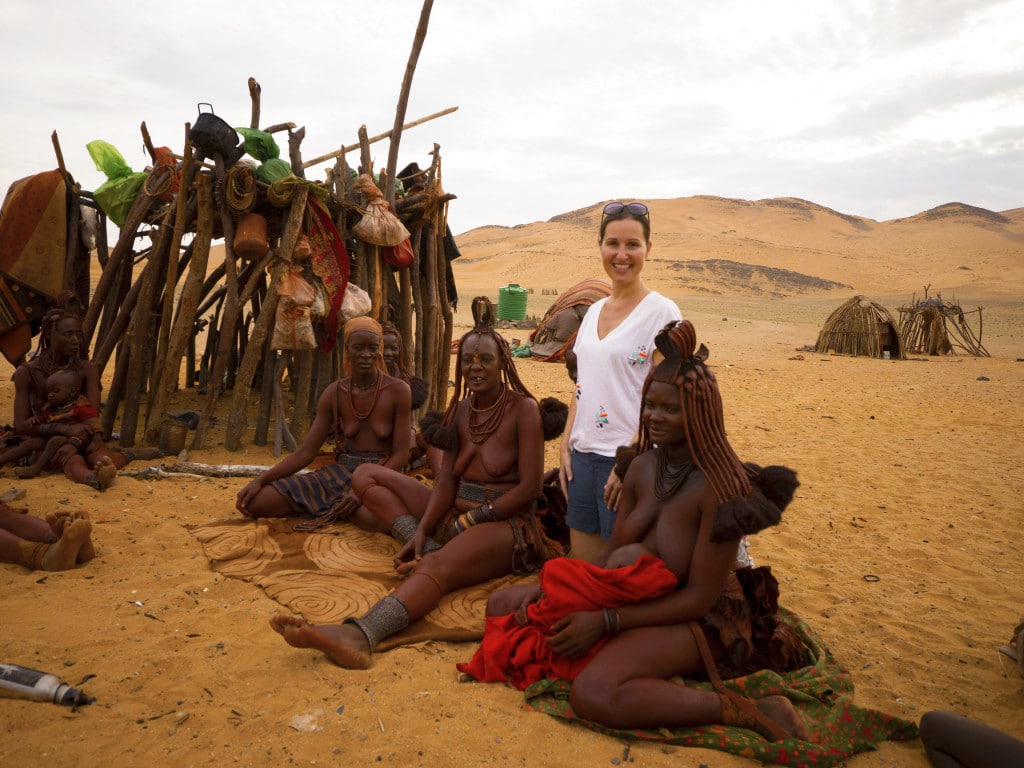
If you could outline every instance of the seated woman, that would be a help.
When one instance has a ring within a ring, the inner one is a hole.
[[[68,370],[74,376],[74,389],[84,397],[94,413],[99,414],[101,389],[99,369],[94,363],[81,357],[84,346],[81,319],[76,297],[71,293],[60,296],[56,306],[41,318],[39,346],[34,356],[15,370],[14,430],[22,439],[42,438],[38,445],[53,436],[67,437],[67,442],[56,451],[46,468],[62,472],[72,480],[103,491],[113,483],[117,473],[134,455],[128,452],[112,452],[102,440],[93,440],[96,424],[80,421],[48,421],[41,418],[48,401],[47,380],[55,371]]]
[[[414,412],[422,407],[429,395],[429,387],[425,381],[409,372],[402,361],[403,347],[399,330],[392,324],[385,322],[381,324],[382,332],[382,356],[389,375],[403,380],[410,386],[411,394],[411,407]]]
[[[343,332],[345,377],[327,386],[319,398],[314,419],[302,443],[296,450],[244,486],[237,494],[236,508],[250,518],[307,515],[313,519],[301,528],[310,529],[345,519],[359,506],[359,500],[351,492],[351,475],[360,464],[371,463],[398,470],[407,462],[410,445],[410,390],[406,383],[387,374],[381,353],[382,329],[376,321],[365,316],[346,321]],[[308,473],[295,474],[312,462],[330,433],[336,435],[338,447],[335,462]]]
[[[409,372],[402,361],[403,347],[400,333],[393,324],[384,321],[382,325],[383,333],[383,357],[389,374],[405,381],[411,388],[413,414],[411,420],[412,445],[407,470],[410,474],[423,471],[428,466],[433,477],[439,472],[443,451],[427,444],[421,430],[417,428],[415,412],[423,406],[429,395],[429,386],[425,381]],[[426,415],[420,427],[438,422],[442,415],[433,411]]]
[[[539,586],[510,587],[491,596],[484,639],[473,661],[459,667],[477,679],[514,680],[519,688],[553,674],[572,680],[571,705],[578,716],[610,727],[625,729],[695,726],[718,723],[749,728],[773,740],[806,734],[798,716],[787,698],[773,695],[752,702],[722,687],[720,693],[676,684],[667,678],[708,673],[711,679],[735,677],[768,667],[780,671],[803,667],[806,655],[794,632],[777,618],[778,585],[767,568],[736,567],[740,537],[778,523],[798,484],[793,472],[783,467],[758,468],[741,463],[725,437],[720,393],[714,376],[696,352],[693,324],[686,321],[668,324],[655,339],[665,359],[650,372],[642,391],[639,451],[625,473],[621,510],[605,551],[596,564],[562,558],[545,565]]]
[[[292,646],[323,651],[334,663],[347,668],[367,669],[377,643],[428,614],[446,593],[513,573],[534,573],[546,559],[562,553],[544,534],[536,516],[536,502],[542,490],[544,432],[540,407],[519,379],[507,344],[491,327],[493,311],[487,298],[474,299],[474,328],[460,339],[454,394],[435,438],[445,446],[441,470],[432,489],[401,473],[365,464],[356,471],[352,486],[364,505],[351,519],[365,529],[389,532],[404,544],[394,559],[397,570],[410,575],[388,596],[374,605],[365,615],[333,626],[313,626],[293,616],[275,616],[270,624]]]

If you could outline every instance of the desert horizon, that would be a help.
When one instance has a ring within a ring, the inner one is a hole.
[[[958,202],[881,223],[791,198],[753,201],[699,196],[650,201],[654,247],[643,275],[648,285],[676,301],[711,351],[709,362],[721,385],[730,440],[742,459],[793,466],[802,485],[780,525],[754,537],[751,554],[779,578],[782,604],[806,620],[855,681],[855,703],[915,722],[926,710],[952,709],[1024,739],[1024,680],[997,650],[1023,615],[1020,488],[1024,487],[1024,207],[995,213]],[[750,766],[755,761],[717,751],[621,740],[527,709],[522,694],[506,686],[459,683],[455,663],[469,660],[476,643],[423,642],[378,654],[368,672],[342,671],[317,654],[288,647],[268,625],[269,616],[289,611],[251,581],[215,573],[193,531],[211,521],[238,519],[233,500],[246,478],[131,476],[154,462],[137,462],[103,495],[54,475],[23,481],[4,469],[0,490],[25,491],[19,505],[38,516],[60,509],[89,510],[97,559],[71,571],[44,574],[5,564],[0,571],[5,661],[53,672],[72,684],[94,674],[82,687],[98,701],[75,712],[48,704],[2,700],[0,722],[10,737],[0,744],[0,763],[58,768],[92,762],[118,766],[154,762],[182,765],[352,764],[413,765],[535,765]],[[470,299],[514,282],[528,289],[528,314],[539,318],[561,293],[584,278],[603,277],[595,241],[601,206],[596,204],[516,227],[481,226],[455,236],[463,256],[451,264],[459,291],[456,336],[468,329]],[[829,312],[856,294],[883,304],[895,315],[927,288],[931,295],[983,310],[982,341],[992,357],[911,355],[905,362],[808,352]],[[252,445],[255,396],[244,447],[236,453],[223,448],[225,397],[204,448],[187,452],[194,463],[267,465],[276,462],[272,447]],[[888,742],[839,763],[854,768],[927,768],[920,741]],[[569,399],[572,385],[562,366],[523,359],[517,369],[534,395]],[[203,399],[191,388],[175,395],[172,409],[201,410]],[[14,394],[6,361],[0,405],[10,418]],[[546,466],[557,462],[557,441],[546,445]],[[525,338],[529,330],[509,328],[505,338]]]

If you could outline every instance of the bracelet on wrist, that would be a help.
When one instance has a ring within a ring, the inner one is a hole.
[[[619,631],[619,616],[616,610],[612,608],[603,608],[603,614],[605,626],[605,636],[613,637],[617,635]]]

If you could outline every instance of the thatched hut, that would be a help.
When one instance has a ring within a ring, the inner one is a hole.
[[[822,327],[815,346],[817,352],[884,358],[887,354],[890,359],[906,359],[904,344],[896,322],[890,312],[883,306],[858,295],[845,302],[830,315]]]
[[[982,319],[982,307],[966,313],[957,302],[944,302],[940,295],[930,297],[926,286],[924,298],[918,302],[915,294],[910,304],[899,308],[900,318],[900,332],[907,345],[915,354],[936,355],[956,355],[958,350],[965,354],[986,357],[991,356],[981,343]],[[974,332],[967,320],[967,315],[977,313],[978,333]]]

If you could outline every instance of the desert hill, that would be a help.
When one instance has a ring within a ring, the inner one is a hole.
[[[796,197],[752,201],[706,196],[648,201],[652,214],[654,244],[646,277],[653,286],[671,296],[730,294],[749,297],[780,298],[797,295],[846,296],[854,293],[919,296],[927,284],[947,297],[971,302],[993,297],[1001,299],[1019,298],[1024,284],[1024,208],[999,213],[954,201],[906,218],[882,222],[843,213]],[[460,288],[495,290],[509,281],[534,288],[565,289],[584,277],[599,274],[596,240],[602,202],[538,222],[511,227],[487,226],[471,230],[456,237],[463,256],[453,265]]]

